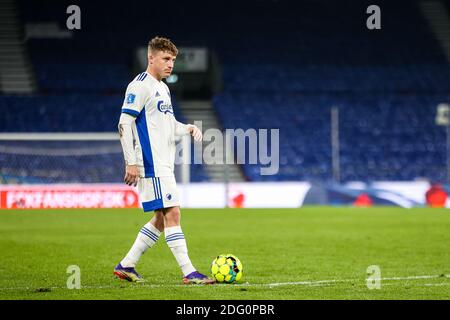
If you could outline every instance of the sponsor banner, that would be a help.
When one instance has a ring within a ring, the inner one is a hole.
[[[311,184],[307,182],[269,182],[257,183],[253,182],[231,183],[227,186],[222,183],[200,183],[178,184],[180,196],[180,204],[182,208],[222,208],[226,207],[247,208],[297,208],[305,204],[310,205],[346,205],[361,206],[384,205],[398,206],[407,208],[428,206],[439,207],[449,207],[448,192],[447,186],[433,186],[426,182],[391,182],[387,181],[368,184],[360,182],[348,183],[343,185]],[[121,184],[63,184],[59,185],[34,185],[0,186],[0,209],[33,208],[39,209],[56,208],[137,208],[141,206],[137,189]]]
[[[181,206],[187,208],[223,208],[227,205],[230,207],[255,208],[296,208],[301,206],[306,195],[311,185],[307,182],[265,182],[261,183],[253,182],[245,182],[241,183],[230,183],[227,191],[224,183],[193,183],[179,186]]]
[[[384,197],[398,204],[399,206],[406,207],[424,206],[426,203],[426,199],[425,194],[431,188],[430,183],[426,181],[408,182],[385,182],[381,181],[379,182],[375,182],[371,184],[371,187],[378,192],[379,195]]]
[[[294,208],[302,206],[305,197],[311,186],[309,182],[283,182],[275,183],[267,182],[265,183],[231,183],[229,189],[228,203],[230,207],[263,208]]]
[[[68,184],[64,185],[29,185],[7,186],[0,187],[0,209],[11,209],[22,208],[27,209],[34,208],[38,209],[55,208],[135,208],[141,206],[137,190],[134,188],[117,184],[81,184],[77,185]],[[227,206],[232,207],[255,208],[293,208],[302,206],[304,198],[310,187],[309,183],[303,182],[271,183],[230,183],[227,190],[225,184],[219,183],[193,183],[184,185],[178,184],[181,208],[223,208]]]
[[[221,183],[192,183],[190,184],[177,184],[178,188],[180,197],[180,206],[184,208],[224,208],[226,205],[226,191],[225,184]]]
[[[0,187],[0,209],[17,209],[21,208],[26,209],[73,208],[134,208],[139,207],[139,198],[137,193],[134,188],[120,185],[98,184],[82,184],[78,185],[34,185],[12,186],[4,186]]]
[[[327,197],[325,204],[338,205],[346,205],[365,206],[380,205],[397,206],[405,208],[422,207],[450,207],[450,202],[448,198],[449,191],[447,185],[431,184],[426,181],[408,181],[404,182],[394,181],[381,181],[372,183],[354,182],[348,183],[344,185],[325,185],[321,187],[326,191]]]

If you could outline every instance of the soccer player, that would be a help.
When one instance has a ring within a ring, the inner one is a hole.
[[[114,269],[114,274],[119,278],[134,282],[144,281],[135,268],[142,254],[154,245],[163,231],[167,243],[182,271],[184,284],[207,284],[215,282],[195,269],[189,257],[185,237],[180,225],[180,218],[179,197],[174,176],[175,144],[175,136],[192,135],[195,141],[202,141],[202,134],[198,127],[190,124],[183,124],[177,121],[174,116],[169,89],[162,79],[166,78],[171,74],[178,51],[175,45],[168,39],[160,37],[155,37],[148,43],[148,66],[146,71],[137,75],[127,88],[119,122],[119,134],[126,164],[124,182],[129,185],[137,185],[144,212],[155,211],[152,219],[141,228],[134,243],[128,253]]]

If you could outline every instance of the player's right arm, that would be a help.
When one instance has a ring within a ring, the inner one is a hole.
[[[135,138],[133,134],[133,128],[135,125],[135,120],[144,107],[146,100],[146,91],[141,82],[133,82],[127,88],[124,102],[122,108],[122,112],[119,121],[118,128],[125,161],[126,164],[124,181],[127,184],[136,186],[139,178],[139,173],[137,159],[134,144]]]

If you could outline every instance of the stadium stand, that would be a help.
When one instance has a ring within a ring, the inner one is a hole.
[[[224,91],[212,99],[223,128],[280,128],[280,173],[274,176],[260,176],[258,165],[243,165],[243,171],[249,181],[288,180],[331,180],[330,108],[336,106],[340,110],[341,180],[409,180],[421,178],[437,181],[446,180],[446,151],[445,128],[435,125],[436,104],[450,101],[450,69],[446,56],[421,13],[417,1],[377,1],[382,10],[382,30],[369,31],[365,24],[368,2],[340,1],[336,3],[321,0],[296,2],[274,1],[210,3],[200,1],[198,6],[180,3],[170,8],[167,15],[157,14],[148,19],[151,3],[129,1],[129,6],[138,6],[142,9],[130,15],[116,7],[122,4],[79,0],[83,15],[82,30],[73,32],[71,39],[31,39],[27,41],[41,93],[34,96],[0,96],[1,105],[8,105],[9,111],[0,118],[1,131],[114,131],[119,114],[115,111],[123,98],[123,90],[132,77],[132,54],[136,46],[143,45],[153,35],[166,35],[179,46],[206,46],[216,51],[223,67]],[[67,15],[62,14],[70,3],[66,1],[29,2],[22,0],[20,4],[23,23],[56,21],[63,29]],[[204,181],[208,179],[200,166],[193,166],[192,181]],[[195,21],[189,18],[193,12],[204,15],[205,20]],[[122,165],[119,158],[109,158],[111,166]],[[115,181],[112,174],[102,179]]]

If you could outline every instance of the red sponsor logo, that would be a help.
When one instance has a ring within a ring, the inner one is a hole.
[[[111,185],[60,185],[56,186],[25,186],[3,187],[0,190],[0,208],[5,209],[14,209],[18,208],[29,209],[64,208],[134,208],[139,207],[139,198],[137,193],[133,188]]]

